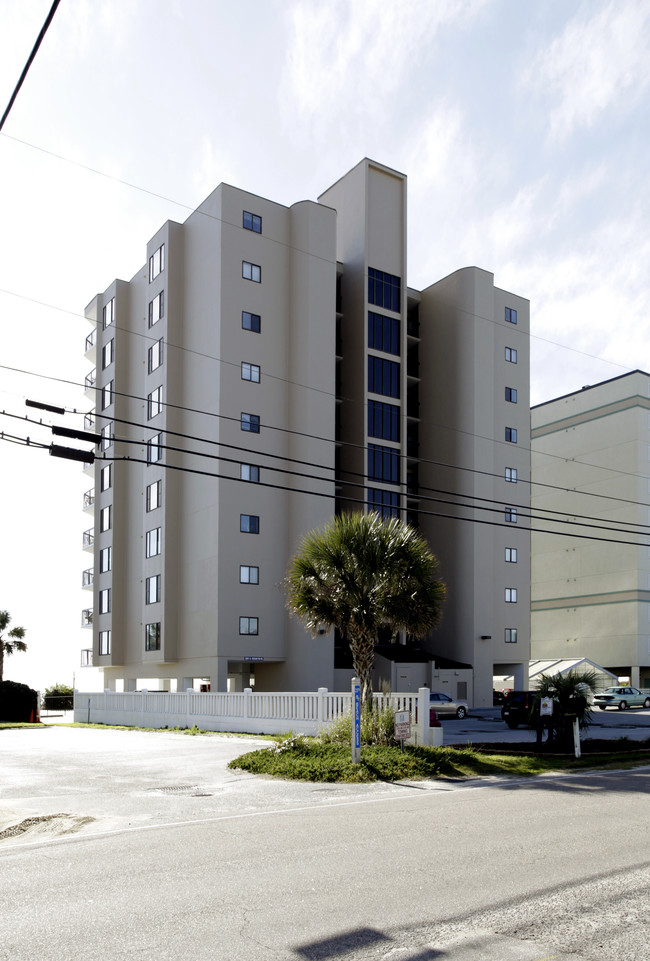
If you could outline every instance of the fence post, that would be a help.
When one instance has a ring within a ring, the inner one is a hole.
[[[431,730],[429,721],[430,715],[429,704],[430,706],[430,691],[428,687],[420,687],[418,690],[418,719],[417,728],[419,736],[419,741],[422,746],[428,746],[432,743],[431,738]]]
[[[328,694],[328,689],[325,687],[318,687],[317,714],[317,723],[319,731],[325,724],[325,712],[324,707],[325,703],[325,699],[324,695]]]
[[[192,710],[192,699],[191,697],[195,692],[192,686],[188,688],[186,688],[184,692],[186,697],[186,724],[189,729],[193,726],[191,710]]]
[[[249,714],[250,708],[252,704],[252,689],[250,688],[245,688],[243,692],[244,696],[243,710],[244,730],[249,733],[251,733],[250,729]]]

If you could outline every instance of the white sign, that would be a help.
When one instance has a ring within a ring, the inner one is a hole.
[[[408,740],[411,736],[411,715],[409,711],[396,711],[394,716],[395,722],[395,739],[399,741]]]
[[[553,698],[549,697],[542,697],[540,703],[540,716],[552,716],[553,712]]]

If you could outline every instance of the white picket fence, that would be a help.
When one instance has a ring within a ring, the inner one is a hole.
[[[136,692],[116,692],[108,690],[98,693],[74,692],[74,721],[150,728],[197,727],[204,730],[256,734],[297,734],[316,735],[332,722],[352,709],[352,692],[330,692],[324,687],[316,692],[277,692],[257,693],[249,689],[236,693],[202,693],[192,690],[176,693],[142,691]],[[420,688],[417,693],[374,695],[374,703],[379,709],[390,704],[396,710],[408,710],[411,714],[412,743],[424,745],[442,744],[442,727],[429,727],[429,688]]]

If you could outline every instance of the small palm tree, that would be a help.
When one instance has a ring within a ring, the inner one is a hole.
[[[447,588],[438,575],[438,562],[426,543],[414,529],[394,518],[384,520],[376,512],[342,514],[324,527],[307,534],[289,566],[284,586],[289,610],[301,620],[315,637],[324,628],[336,627],[349,642],[355,671],[360,680],[362,703],[371,705],[374,651],[380,631],[389,630],[391,635],[403,629],[415,637],[423,637],[439,623]]]
[[[594,671],[577,671],[572,669],[566,672],[553,675],[545,674],[540,675],[538,689],[539,696],[553,696],[554,702],[553,729],[556,739],[562,741],[571,739],[573,717],[577,715],[580,727],[585,727],[590,723],[591,713],[587,699],[588,693],[595,693],[599,688],[599,674]]]
[[[17,627],[7,630],[8,626],[11,621],[11,617],[8,611],[0,611],[0,682],[3,682],[4,660],[5,655],[9,656],[16,651],[23,652],[27,650],[27,646],[23,639],[26,633],[25,629],[21,627]]]

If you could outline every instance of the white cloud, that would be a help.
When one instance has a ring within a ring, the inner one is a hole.
[[[354,103],[373,104],[371,122],[381,127],[386,114],[381,98],[393,95],[407,71],[415,67],[422,53],[427,51],[437,31],[445,24],[470,20],[488,0],[412,0],[408,3],[392,3],[381,0],[339,0],[317,3],[306,0],[299,0],[288,13],[290,32],[288,61],[286,67],[285,84],[292,111],[297,110],[304,117],[334,111],[346,114]]]
[[[646,0],[612,0],[592,16],[593,5],[585,3],[580,14],[568,23],[562,34],[536,56],[524,75],[524,82],[549,95],[557,103],[550,113],[550,139],[559,141],[571,134],[575,129],[592,127],[603,112],[615,106],[619,111],[643,98],[650,79],[650,6]]]

